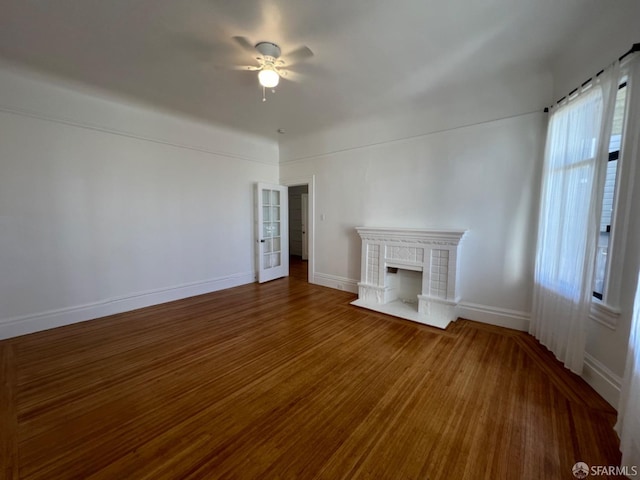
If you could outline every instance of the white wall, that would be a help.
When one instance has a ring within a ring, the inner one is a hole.
[[[575,32],[571,42],[567,42],[564,49],[558,52],[552,63],[552,68],[554,84],[554,102],[566,95],[583,82],[611,64],[630,49],[633,44],[640,42],[640,31],[638,27],[638,18],[640,18],[640,3],[636,0],[623,0],[618,2],[604,3],[596,3],[596,7],[601,10],[598,23],[585,25]],[[588,4],[583,7],[589,8]]]
[[[526,328],[531,306],[533,259],[538,189],[546,114],[538,112],[409,138],[348,147],[324,153],[304,155],[304,143],[297,138],[292,145],[280,145],[285,155],[295,152],[300,158],[281,158],[281,178],[298,178],[316,175],[315,281],[325,285],[357,291],[356,284],[360,276],[360,242],[355,226],[380,226],[454,228],[469,229],[462,248],[461,273],[462,315],[469,318],[501,324],[515,328]],[[308,139],[309,150],[317,151],[324,142],[316,136]],[[331,132],[321,132],[322,139],[330,138]],[[349,125],[346,131],[358,130],[358,126]],[[342,146],[349,140],[341,138]],[[331,141],[323,144],[330,149]]]
[[[274,142],[211,126],[72,86],[4,66],[0,71],[0,338],[16,335],[254,281],[252,184],[257,181],[278,181],[278,147]]]

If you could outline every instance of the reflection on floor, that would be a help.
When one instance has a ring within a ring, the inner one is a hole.
[[[308,261],[303,259],[299,256],[290,255],[290,276],[298,280],[308,281]]]

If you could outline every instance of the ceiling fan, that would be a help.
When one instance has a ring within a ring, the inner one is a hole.
[[[237,70],[257,71],[259,84],[263,87],[263,102],[266,101],[265,91],[267,88],[274,89],[279,83],[280,78],[287,78],[289,73],[287,67],[306,59],[314,55],[312,51],[306,46],[300,47],[286,55],[288,63],[281,58],[281,50],[279,46],[273,42],[263,41],[254,45],[245,37],[236,36],[232,38],[244,49],[255,55],[256,51],[259,55],[255,57],[259,65],[237,66],[233,68]]]

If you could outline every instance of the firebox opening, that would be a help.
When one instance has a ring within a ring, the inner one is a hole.
[[[403,302],[416,305],[417,310],[418,298],[422,291],[422,272],[394,267],[387,267],[386,278],[386,285],[392,292],[391,297]]]

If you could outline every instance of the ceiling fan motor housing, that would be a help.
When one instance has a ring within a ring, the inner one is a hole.
[[[271,42],[260,42],[255,45],[256,50],[265,57],[271,57],[277,59],[281,54],[281,50],[279,46]]]

